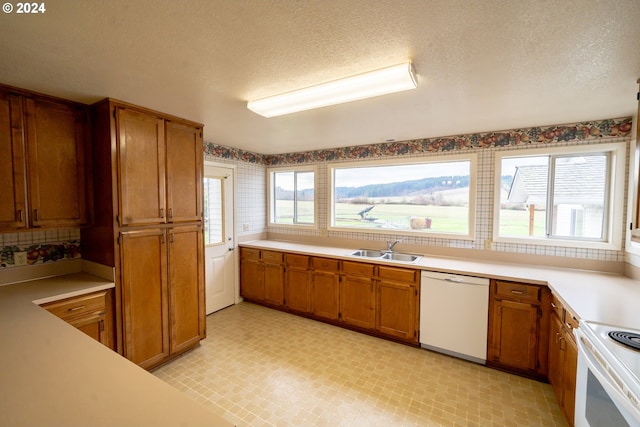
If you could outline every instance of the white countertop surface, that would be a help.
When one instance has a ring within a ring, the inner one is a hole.
[[[426,270],[538,284],[545,284],[583,320],[594,321],[626,328],[640,329],[640,282],[621,275],[588,271],[493,262],[444,257],[425,256],[414,264],[385,261],[368,261],[383,264],[387,264]],[[352,251],[360,248],[355,247],[351,249],[328,247],[281,241],[260,240],[244,242],[240,246],[277,250],[310,255],[325,256],[357,261],[367,261],[361,258],[348,255]]]
[[[67,275],[2,286],[0,292],[0,426],[83,426],[229,426],[233,425],[192,400],[181,392],[89,337],[37,305],[42,303],[114,287],[114,283],[86,273],[75,273]]]

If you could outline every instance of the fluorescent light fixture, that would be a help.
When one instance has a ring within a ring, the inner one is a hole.
[[[248,102],[247,108],[265,117],[273,117],[316,108],[359,100],[417,88],[417,81],[411,61],[400,64],[304,88]]]

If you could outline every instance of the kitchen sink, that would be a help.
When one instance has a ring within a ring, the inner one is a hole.
[[[350,253],[349,255],[364,258],[392,261],[401,262],[413,263],[419,260],[421,257],[420,255],[408,254],[397,252],[386,252],[381,250],[365,249],[359,249]]]
[[[414,262],[416,261],[421,257],[417,255],[400,253],[390,252],[392,253],[385,253],[382,257],[382,259],[390,260],[395,261],[410,262]]]
[[[382,251],[378,250],[359,249],[351,253],[350,255],[361,257],[372,258],[378,258],[382,257],[383,253]]]

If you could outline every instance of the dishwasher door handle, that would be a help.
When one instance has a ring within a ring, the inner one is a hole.
[[[456,283],[460,283],[464,282],[464,278],[460,277],[452,276],[454,277],[447,277],[443,280]]]

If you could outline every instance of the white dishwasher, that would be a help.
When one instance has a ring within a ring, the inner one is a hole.
[[[422,271],[421,276],[420,311],[420,341],[421,347],[482,364],[486,364],[488,317],[489,287],[489,279],[427,271]]]

